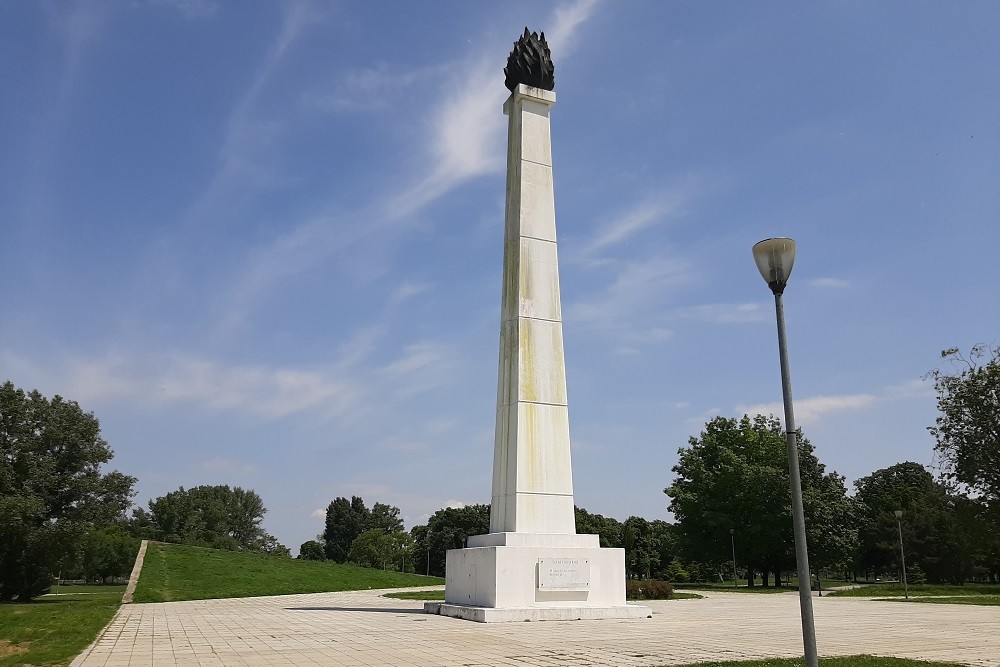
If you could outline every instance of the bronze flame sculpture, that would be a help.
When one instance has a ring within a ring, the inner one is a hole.
[[[514,48],[508,58],[507,67],[504,68],[505,78],[505,85],[512,93],[520,83],[550,91],[554,89],[554,66],[551,58],[551,54],[543,32],[539,33],[531,32],[525,27],[524,33],[514,44]]]

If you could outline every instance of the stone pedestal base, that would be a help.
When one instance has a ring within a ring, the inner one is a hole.
[[[636,605],[625,605],[614,607],[562,607],[492,608],[434,602],[424,603],[424,612],[486,623],[561,620],[645,619],[651,616],[651,610],[647,607]]]
[[[425,612],[484,622],[626,618],[640,618],[652,615],[649,608],[637,605],[625,605],[624,549],[600,548],[598,535],[492,533],[469,538],[469,548],[449,550],[447,554],[445,603],[426,603]]]

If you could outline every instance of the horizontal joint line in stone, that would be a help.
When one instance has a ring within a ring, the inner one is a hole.
[[[538,401],[523,400],[519,399],[517,402],[518,403],[554,406],[555,407],[567,407],[567,403],[554,403]],[[515,403],[511,403],[507,405],[515,405]]]
[[[532,160],[521,157],[521,162],[526,162],[538,165],[540,166],[549,167],[551,168],[553,165]]]
[[[519,235],[519,238],[526,239],[530,239],[539,241],[549,243],[556,245],[557,242],[555,240],[544,238],[527,235]]]
[[[561,323],[563,321],[560,319],[555,319],[545,318],[534,316],[525,315],[521,315],[516,318],[512,318],[512,319],[508,321],[515,321],[518,319],[527,319],[541,321],[557,323]]]
[[[498,497],[517,496],[533,495],[540,496],[556,496],[573,497],[574,494],[570,493],[569,494],[563,493],[557,493],[521,491],[515,491],[517,492],[504,494],[504,495]]]

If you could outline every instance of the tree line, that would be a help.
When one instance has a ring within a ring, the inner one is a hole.
[[[114,453],[101,435],[98,420],[74,401],[23,391],[8,381],[0,385],[0,601],[29,600],[49,590],[54,575],[95,580],[128,576],[141,538],[287,556],[290,552],[260,525],[267,510],[257,492],[227,485],[181,488],[149,501],[147,508],[132,508],[136,478],[115,471],[101,472]],[[870,578],[900,573],[900,532],[909,580],[935,582],[1000,581],[1000,347],[978,345],[964,357],[956,348],[941,352],[953,371],[931,371],[940,414],[929,430],[936,440],[937,476],[915,462],[902,462],[857,480],[849,496],[843,476],[827,471],[800,429],[798,442],[810,561],[816,576]],[[725,581],[735,577],[779,583],[794,568],[785,437],[776,418],[745,416],[739,419],[717,417],[680,449],[672,483],[665,489],[676,523],[633,516],[622,522],[576,508],[577,532],[599,534],[602,546],[624,548],[628,578],[679,581]],[[462,548],[468,537],[489,532],[489,505],[439,509],[424,524],[405,531],[399,508],[377,502],[370,508],[357,496],[335,498],[327,508],[324,533],[301,545],[299,557],[443,576],[447,549]]]
[[[849,496],[842,476],[825,470],[801,430],[797,433],[810,563],[818,577],[821,573],[848,578],[900,577],[905,556],[908,579],[935,583],[1000,582],[1000,347],[977,345],[964,357],[956,347],[942,351],[941,356],[953,369],[929,372],[936,392],[939,415],[928,430],[934,438],[938,475],[916,462],[901,462],[854,481],[854,494]],[[715,418],[679,452],[674,481],[667,489],[681,554],[711,564],[721,575],[735,559],[750,586],[759,575],[765,583],[795,569],[784,433],[773,416],[737,419]]]

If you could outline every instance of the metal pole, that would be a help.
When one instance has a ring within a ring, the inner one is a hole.
[[[737,572],[735,550],[734,532],[732,528],[730,531],[731,535],[732,550],[733,568],[734,579],[733,581],[735,589],[737,586]]]
[[[897,523],[899,534],[900,549],[902,565],[902,576],[904,587],[904,598],[908,600],[908,591],[905,564],[905,556],[903,548],[903,543],[901,529],[901,521],[900,517],[897,517]]]
[[[775,290],[775,299],[786,435],[789,469],[795,547],[804,651],[807,667],[818,667],[818,660],[811,592],[804,514],[792,398],[789,365],[788,361],[782,295],[780,290]]]

